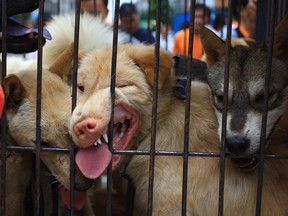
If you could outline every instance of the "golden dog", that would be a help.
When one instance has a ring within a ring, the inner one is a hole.
[[[120,150],[127,149],[150,150],[152,108],[154,81],[155,55],[154,47],[142,45],[119,45],[117,51],[115,100],[112,100],[110,91],[111,79],[112,48],[108,46],[87,52],[81,57],[78,73],[78,87],[80,92],[77,99],[77,105],[72,115],[69,131],[79,149],[76,155],[76,162],[84,175],[88,178],[98,178],[104,172],[111,160],[114,169],[124,164],[126,168],[125,172],[133,181],[136,187],[134,215],[146,215],[148,195],[149,157],[144,155],[136,155],[131,158],[111,153],[107,143],[112,142],[113,149]],[[174,96],[172,91],[175,84],[172,56],[164,50],[160,50],[157,120],[156,150],[176,151],[183,152],[184,146],[185,103]],[[187,215],[217,215],[218,209],[220,161],[218,157],[188,157]],[[207,85],[198,81],[192,81],[189,139],[189,151],[204,152],[220,152],[220,144],[217,132],[218,125],[211,99],[211,94]],[[181,215],[182,199],[183,158],[179,156],[160,156],[155,157],[153,205],[153,215]],[[258,174],[257,169],[246,172],[239,171],[228,157],[225,161],[224,215],[255,215],[256,209]],[[288,168],[287,161],[280,159],[266,159],[265,163],[262,206],[262,215],[287,215],[288,188],[287,184]],[[269,145],[266,151],[272,153],[287,153],[285,146],[275,143],[275,145]],[[216,51],[210,53],[208,57],[208,63],[219,61],[224,54]],[[113,127],[113,137],[108,137],[108,126],[112,113],[112,106],[114,102]],[[70,53],[64,62],[73,57]]]
[[[116,154],[112,155],[107,146],[107,129],[111,114],[110,80],[112,51],[112,47],[105,47],[86,53],[82,58],[79,68],[78,87],[81,92],[78,97],[78,102],[71,119],[70,132],[75,142],[80,147],[75,160],[85,176],[89,178],[96,178],[102,174],[111,160],[114,168],[127,160]],[[149,150],[151,141],[152,89],[154,82],[154,47],[142,45],[119,45],[117,59],[114,120],[113,121],[113,148],[117,150],[126,149]],[[172,58],[168,52],[161,50],[159,72],[157,121],[156,150],[183,151],[185,113],[184,102],[174,97],[172,90],[175,81]],[[218,208],[219,182],[219,158],[203,157],[189,157],[188,170],[187,215],[216,215]],[[217,130],[217,122],[210,99],[210,91],[206,84],[196,81],[192,85],[189,139],[189,150],[199,152],[219,152],[220,146]],[[156,156],[155,161],[153,207],[153,215],[181,215],[182,184],[183,172],[181,168],[183,164],[183,158],[175,156]],[[226,161],[224,205],[224,215],[254,215],[256,210],[257,170],[241,173],[227,157]],[[288,196],[287,179],[287,162],[283,160],[266,159],[265,164],[262,209],[262,215],[285,215]],[[146,215],[148,191],[149,157],[137,155],[132,157],[127,166],[126,172],[132,179],[136,187],[134,215]],[[267,151],[274,153],[280,152],[285,153],[285,149],[278,146],[268,146]]]

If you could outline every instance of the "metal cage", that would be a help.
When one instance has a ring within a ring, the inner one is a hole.
[[[1,215],[11,215],[6,211],[7,201],[7,186],[11,183],[6,181],[6,171],[7,173],[6,161],[13,152],[33,152],[34,158],[34,183],[27,188],[26,197],[26,206],[25,215],[45,215],[46,209],[44,205],[46,199],[52,199],[52,206],[51,215],[58,215],[59,202],[57,194],[58,183],[51,184],[51,188],[53,196],[49,198],[44,198],[41,188],[41,172],[43,168],[40,157],[40,152],[62,152],[69,153],[71,161],[74,161],[75,153],[75,149],[72,142],[69,149],[45,147],[41,143],[41,129],[40,125],[41,117],[41,90],[42,68],[42,50],[43,38],[38,36],[37,71],[38,71],[37,78],[38,82],[37,87],[36,134],[36,147],[29,147],[11,146],[7,139],[7,131],[9,129],[5,115],[5,108],[1,122]],[[183,161],[183,167],[178,169],[183,169],[183,181],[178,183],[182,185],[182,210],[179,215],[186,215],[187,201],[187,181],[188,159],[191,157],[220,157],[220,171],[219,176],[220,180],[218,206],[218,215],[223,215],[224,190],[225,180],[225,159],[227,156],[225,153],[225,124],[227,116],[224,113],[221,147],[221,151],[217,152],[190,152],[188,148],[189,133],[189,125],[190,99],[190,91],[193,85],[186,85],[187,98],[185,101],[185,137],[183,145],[183,151],[179,152],[175,151],[161,151],[155,150],[155,142],[157,131],[157,88],[154,88],[153,103],[152,111],[154,114],[152,120],[151,143],[150,150],[113,150],[111,142],[109,146],[113,154],[130,155],[145,155],[150,158],[149,173],[149,185],[148,196],[147,215],[152,215],[153,203],[153,197],[154,169],[155,157],[167,156],[172,157],[180,157]],[[267,42],[269,45],[273,39],[273,33],[275,26],[275,22],[277,22],[288,13],[288,3],[284,0],[280,1],[270,0],[261,1],[257,0],[256,34],[255,37],[257,42]],[[190,14],[190,18],[184,17],[189,24],[190,32],[194,31],[194,8],[197,0],[168,1],[170,0],[150,0],[145,2],[147,6],[147,28],[151,31],[150,27],[152,22],[151,17],[155,17],[155,55],[156,53],[155,79],[158,81],[160,38],[160,25],[161,17],[166,16],[167,21],[170,14],[169,10],[165,10],[161,6],[164,2],[173,6],[179,3],[184,6],[184,14]],[[75,39],[74,50],[78,51],[79,34],[80,0],[71,1],[57,0],[58,1],[38,0],[38,17],[39,35],[43,35],[43,24],[45,11],[52,8],[54,13],[59,14],[64,13],[69,7],[75,12]],[[7,33],[7,22],[9,7],[13,6],[12,1],[1,0],[2,12],[1,38],[2,62],[2,86],[6,75],[7,59],[7,44],[9,40]],[[116,67],[118,22],[119,14],[120,0],[110,0],[113,10],[114,27],[113,50],[112,69],[111,74],[114,79],[111,80],[111,92],[112,98],[115,98],[115,79]],[[261,152],[258,156],[260,160],[258,171],[259,178],[258,180],[256,210],[255,215],[261,215],[261,201],[264,171],[264,161],[268,158],[287,158],[287,155],[264,154],[264,144],[262,143],[262,148]],[[107,216],[113,215],[112,210],[112,167],[110,163],[105,179],[104,186],[107,195],[102,198],[106,201],[105,210]],[[222,12],[227,14],[228,31],[227,42],[231,41],[231,37],[232,13],[231,11],[234,0],[225,1],[221,0],[222,8],[219,8]],[[132,181],[128,177],[128,187],[125,208],[125,215],[132,215],[135,188]],[[71,109],[66,112],[72,112],[76,105],[77,72],[78,56],[74,55],[74,62],[72,84],[72,100]],[[189,34],[189,38],[187,71],[191,71],[194,63],[192,58],[193,42],[193,34]],[[189,84],[193,78],[191,72],[183,75]],[[64,215],[81,215],[81,213],[71,210],[67,210]],[[225,79],[226,91],[229,74],[229,67],[226,67]],[[70,190],[74,191],[74,176],[70,174],[70,179],[71,185]],[[70,192],[70,204],[74,207],[74,194]],[[73,174],[75,169],[73,162],[69,171]],[[265,123],[267,117],[267,111],[263,118]],[[151,10],[153,3],[157,11]],[[203,0],[202,3],[209,3],[208,0]],[[13,181],[21,181],[21,179],[16,179]],[[229,57],[226,63],[229,65]],[[229,45],[227,54],[229,56]],[[269,50],[271,57],[271,46]],[[265,128],[265,126],[262,130],[262,135]],[[226,93],[223,97],[228,97]],[[267,74],[271,73],[267,70]]]

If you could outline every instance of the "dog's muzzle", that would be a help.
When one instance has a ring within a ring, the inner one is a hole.
[[[245,154],[249,148],[250,144],[250,140],[243,136],[230,136],[232,137],[227,137],[226,142],[226,149],[228,154],[233,156],[234,157],[230,159],[234,165],[238,170],[247,172],[252,170],[255,169],[258,164],[258,158],[252,157],[251,158],[247,157],[238,157]]]
[[[236,156],[245,154],[245,153],[248,149],[250,145],[250,140],[243,136],[230,136],[232,137],[227,137],[226,142],[226,148],[229,153]]]

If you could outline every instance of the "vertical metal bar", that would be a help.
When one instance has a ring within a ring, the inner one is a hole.
[[[147,24],[147,43],[150,43],[150,35],[151,29],[150,31],[151,16],[151,0],[148,0],[148,9]]]
[[[206,9],[207,8],[205,8],[203,12],[203,21],[204,25],[209,24],[207,23],[206,22],[206,18],[208,10],[207,12]],[[203,5],[206,7],[206,0],[203,0]]]
[[[230,0],[228,3],[228,13],[227,28],[226,49],[225,68],[224,89],[224,102],[225,106],[223,111],[222,122],[221,144],[220,161],[220,169],[219,190],[218,212],[219,216],[223,215],[224,195],[224,189],[225,169],[225,165],[226,133],[227,121],[228,99],[229,82],[230,66],[230,54],[231,40],[232,18],[232,3],[236,4],[235,3],[235,0]]]
[[[6,133],[7,127],[6,110],[4,105],[3,114],[1,120],[1,213],[2,215],[6,215],[6,182],[7,184],[6,177],[6,148],[7,140]],[[3,53],[2,54],[3,56]],[[3,76],[3,73],[2,74]]]
[[[190,73],[192,66],[193,49],[194,45],[194,40],[195,8],[195,0],[191,0],[190,5],[190,17],[189,34],[188,55],[188,69],[186,87],[185,91],[187,92],[187,97],[185,103],[185,115],[184,136],[184,147],[183,152],[184,150],[183,159],[183,172],[182,191],[182,216],[186,216],[187,206],[187,187],[188,165],[189,143],[189,131],[190,123],[191,95],[191,86],[192,74]]]
[[[259,216],[261,215],[262,193],[263,187],[264,165],[264,158],[265,154],[264,152],[265,148],[266,136],[267,116],[268,106],[268,99],[270,83],[271,72],[272,64],[273,44],[274,40],[275,18],[277,5],[277,1],[271,0],[271,4],[269,16],[269,35],[267,61],[267,69],[265,75],[265,83],[264,90],[265,106],[264,112],[262,118],[260,144],[260,153],[259,158],[258,177],[257,194],[256,207],[256,215]]]
[[[132,17],[132,8],[131,10],[132,7],[130,7],[129,16],[130,16],[129,19],[130,17],[129,22],[129,26],[130,24],[129,29],[129,33],[130,31],[129,37],[130,35],[129,41],[131,44],[132,40],[132,36],[133,38],[132,31],[132,20],[133,22]],[[133,3],[132,0],[130,0],[130,6],[132,6]]]
[[[96,0],[93,0],[93,12],[96,17],[97,15],[97,7]]]
[[[6,215],[6,127],[7,123],[6,118],[6,111],[5,106],[4,104],[3,116],[2,114],[1,125],[1,211],[2,215]],[[1,73],[2,77],[1,78],[1,83],[3,87],[3,82],[6,75],[7,57],[7,48],[6,44],[7,38],[7,15],[6,10],[7,12],[7,6],[6,1],[3,0],[2,3],[2,45],[1,43],[2,49],[2,63],[1,68],[2,72]]]
[[[184,7],[184,23],[183,27],[185,24],[185,28],[183,28],[184,34],[184,55],[186,55],[187,47],[186,49],[187,45],[187,38],[186,27],[186,23],[188,20],[187,15],[188,17],[187,12],[187,0],[185,0]],[[190,8],[192,8],[192,4],[191,6],[190,4]],[[193,6],[194,9],[196,7],[194,6]],[[191,18],[191,13],[190,16]]]
[[[288,15],[288,2],[285,0],[283,0],[284,4],[283,8],[285,9],[283,15]]]
[[[115,100],[115,89],[116,77],[117,55],[118,37],[118,33],[119,25],[118,27],[119,13],[119,9],[120,1],[116,0],[115,5],[115,14],[114,18],[113,35],[112,55],[111,70],[111,81],[110,85],[111,103],[111,117],[109,123],[108,137],[109,137],[108,147],[109,149],[112,153],[113,155],[113,127]],[[111,216],[112,202],[112,162],[110,162],[108,167],[107,170],[107,193],[106,212],[106,216]]]
[[[170,12],[169,9],[169,0],[166,0],[165,3],[166,6],[165,10],[166,8],[165,15],[165,23],[161,23],[161,25],[166,25],[166,29],[165,32],[166,36],[165,43],[166,43],[165,45],[165,49],[168,50],[168,37],[170,20],[169,17],[170,19],[169,12]],[[161,32],[161,27],[160,30]]]
[[[271,26],[268,24],[270,24],[271,8],[272,6],[273,8],[272,1],[273,0],[270,0],[267,2],[266,15],[267,13],[266,18],[266,29],[265,34],[266,32],[266,38],[265,43],[266,41],[266,44],[269,39],[269,34],[271,30]]]
[[[148,195],[147,215],[152,216],[153,208],[153,195],[154,179],[155,157],[155,146],[156,140],[157,122],[157,118],[158,96],[158,86],[159,68],[159,64],[160,56],[159,58],[160,35],[160,31],[161,9],[161,0],[157,0],[156,7],[156,31],[155,52],[155,60],[154,77],[153,94],[152,115],[152,119],[151,126],[152,124],[151,133],[150,155],[149,168],[149,176]]]
[[[78,58],[79,42],[79,38],[80,8],[80,0],[76,0],[75,3],[75,16],[74,43],[74,49],[73,64],[72,85],[72,105],[71,103],[72,109],[72,113],[74,109],[75,109],[77,101],[77,85],[78,65]],[[75,180],[74,176],[75,170],[74,160],[75,156],[75,149],[73,143],[71,143],[70,154],[70,204],[71,208],[70,211],[70,215],[73,216],[74,214],[74,190]]]
[[[222,0],[221,5],[221,13],[225,20],[225,13],[224,0]],[[223,35],[223,25],[221,28],[221,32],[220,36],[222,39]],[[222,24],[222,19],[221,22]]]
[[[61,14],[60,13],[60,0],[57,0],[57,15]]]
[[[267,15],[268,1],[257,1],[256,24],[255,34],[255,38],[257,43],[261,43],[266,41],[266,37],[267,38],[265,33],[267,32],[267,25],[265,21],[267,20]]]
[[[36,155],[35,159],[36,179],[36,203],[35,214],[38,215],[40,214],[40,200],[41,192],[40,171],[40,163],[41,141],[41,133],[42,135],[41,128],[41,121],[42,89],[42,60],[43,32],[43,27],[44,5],[44,0],[39,0],[38,26],[38,35],[39,33],[38,42],[37,63],[37,92],[36,99],[37,97],[36,108]]]

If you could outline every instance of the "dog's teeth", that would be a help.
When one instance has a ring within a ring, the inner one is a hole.
[[[127,129],[126,123],[125,125],[124,123],[121,127],[121,133],[124,133]]]
[[[122,132],[119,134],[119,138],[122,138],[124,134],[124,132]]]
[[[96,145],[98,144],[96,140],[94,143],[94,146],[98,146]]]
[[[102,142],[100,138],[97,140],[98,145],[99,144],[102,144]]]
[[[126,124],[122,124],[121,129],[119,136],[119,138],[122,138],[124,135],[127,129],[127,128]]]
[[[109,140],[108,139],[107,133],[106,132],[103,136],[104,139],[107,144]]]
[[[250,160],[250,165],[254,163],[255,159],[256,158],[252,158],[251,162]]]

